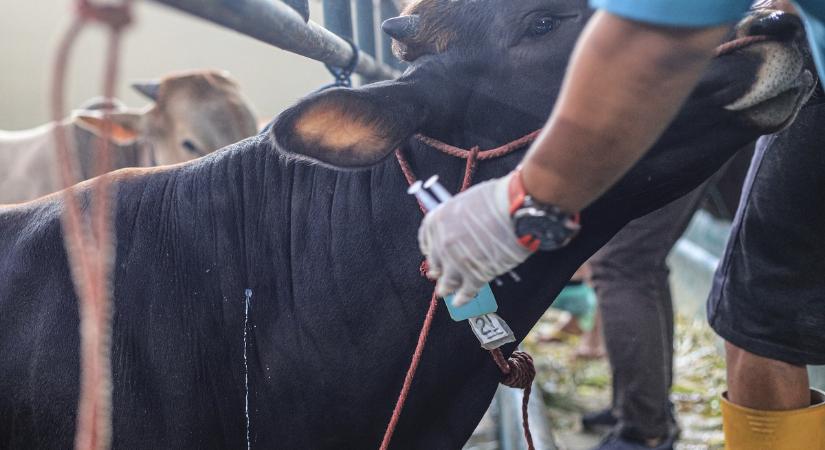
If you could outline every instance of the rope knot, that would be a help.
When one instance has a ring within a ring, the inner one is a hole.
[[[509,387],[521,389],[526,389],[531,386],[536,374],[536,370],[531,356],[525,352],[515,351],[507,361],[508,372],[504,373],[504,377],[501,383]]]
[[[99,4],[94,4],[89,0],[79,0],[77,4],[77,14],[85,20],[100,22],[107,25],[116,31],[124,28],[130,24],[132,20],[130,2],[125,2],[119,5]]]

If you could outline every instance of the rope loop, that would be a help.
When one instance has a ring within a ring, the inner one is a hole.
[[[359,61],[360,50],[356,44],[351,39],[341,36],[350,46],[352,51],[352,57],[345,67],[335,67],[325,63],[326,68],[334,76],[334,83],[324,87],[320,90],[324,90],[335,87],[352,87],[352,81],[351,77],[356,68]]]
[[[536,372],[532,357],[525,352],[515,351],[509,359],[505,359],[500,348],[488,351],[503,375],[501,383],[509,387],[523,389],[524,393],[522,403],[522,425],[528,450],[535,450],[529,425],[528,406],[532,385]],[[532,143],[538,136],[540,129],[509,143],[493,149],[481,151],[478,145],[468,150],[459,148],[419,134],[414,136],[421,142],[445,154],[466,160],[464,174],[460,191],[464,191],[471,186],[477,163],[482,160],[491,159],[505,156]],[[380,446],[380,450],[387,450],[410,390],[410,387],[422,355],[424,346],[431,326],[437,300],[437,295],[433,292],[426,318],[419,335],[419,340],[392,415]],[[403,148],[399,147],[394,153],[407,184],[412,185],[417,180],[410,163],[404,153]],[[427,278],[428,264],[426,260],[421,263],[419,269],[421,276]],[[428,212],[419,201],[419,208],[424,215]]]
[[[131,5],[128,1],[117,5],[101,4],[94,4],[89,0],[78,0],[76,7],[77,15],[85,21],[92,21],[104,24],[117,31],[121,30],[132,23]]]
[[[536,374],[536,370],[532,358],[527,352],[515,351],[507,361],[507,365],[508,371],[505,373],[501,383],[509,387],[520,389],[526,389],[531,386]]]

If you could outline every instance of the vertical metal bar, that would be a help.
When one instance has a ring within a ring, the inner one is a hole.
[[[153,0],[164,4],[288,51],[338,67],[344,67],[351,61],[352,51],[349,45],[341,38],[311,20],[307,24],[294,9],[281,1],[263,0]],[[374,79],[397,77],[399,74],[389,66],[379,63],[369,55],[363,54],[359,59],[355,73]]]
[[[382,62],[385,64],[395,68],[402,68],[401,64],[395,57],[392,52],[392,39],[384,33],[381,33],[382,39]],[[382,22],[389,18],[397,16],[399,13],[397,8],[393,0],[380,0],[380,8],[381,20]]]
[[[355,0],[357,33],[357,43],[361,52],[369,55],[375,57],[376,53],[375,28],[375,5],[374,0]],[[361,84],[367,84],[377,80],[362,76],[360,78]]]
[[[324,0],[323,6],[324,24],[325,28],[331,31],[337,35],[352,40],[353,38],[353,32],[351,6],[350,0]]]
[[[361,51],[366,53],[374,57],[376,53],[375,33],[374,6],[373,0],[356,0],[357,36],[357,43]]]

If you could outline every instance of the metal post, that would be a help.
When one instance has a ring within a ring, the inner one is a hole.
[[[282,49],[337,67],[345,67],[352,58],[352,49],[346,41],[312,21],[305,23],[300,15],[289,6],[279,1],[262,0],[170,0],[153,0],[218,24]],[[399,73],[390,67],[380,63],[367,54],[361,54],[355,72],[370,79],[384,79],[397,77]]]
[[[353,40],[353,31],[351,7],[350,0],[324,0],[323,4],[324,26],[337,35]]]
[[[524,390],[511,388],[500,385],[493,401],[498,401],[499,415],[499,445],[502,450],[526,450],[526,444],[522,420],[522,405]],[[534,382],[532,388],[532,393],[528,403],[529,423],[535,448],[545,450],[558,450],[551,427],[546,414],[546,407],[542,399],[540,387]]]
[[[373,56],[373,58],[376,54],[375,35],[375,25],[374,5],[373,0],[356,0],[357,36],[357,42],[361,51]]]
[[[396,59],[392,52],[392,39],[384,33],[381,33],[382,37],[382,62],[397,69],[401,69],[402,67],[401,63]],[[380,8],[381,20],[382,22],[389,18],[397,16],[399,13],[397,8],[393,0],[380,0]]]

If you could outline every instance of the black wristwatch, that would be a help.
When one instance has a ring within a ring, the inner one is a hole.
[[[568,213],[553,205],[543,204],[535,200],[525,191],[520,166],[511,176],[508,191],[510,203],[510,212],[520,243],[532,251],[540,250],[547,251],[556,250],[565,246],[574,238],[580,229],[579,214]]]

